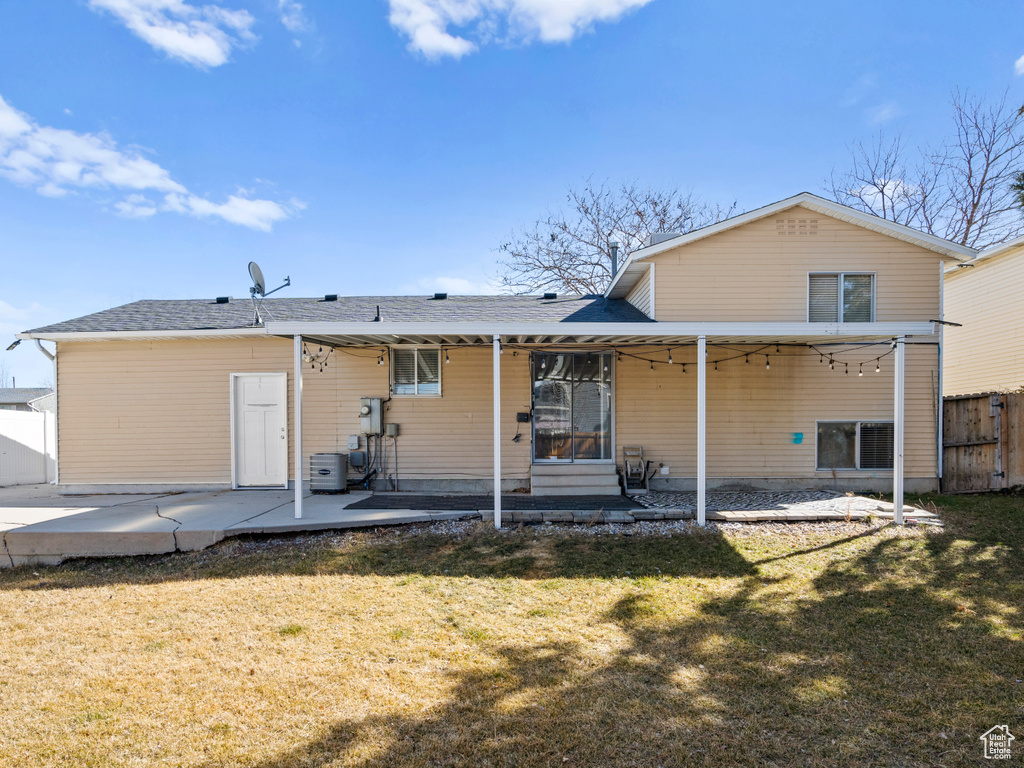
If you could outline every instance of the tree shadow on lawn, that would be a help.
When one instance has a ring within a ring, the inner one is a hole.
[[[671,536],[641,536],[534,534],[530,529],[496,532],[483,526],[470,534],[457,537],[426,533],[397,536],[363,533],[356,541],[337,546],[327,537],[312,540],[311,545],[258,550],[247,549],[246,541],[228,540],[202,552],[143,557],[72,561],[58,566],[20,568],[0,573],[0,591],[93,587],[117,584],[157,584],[183,580],[230,579],[274,575],[297,576],[403,576],[542,579],[559,578],[721,577],[730,578],[755,574],[755,569],[722,534],[710,530]]]
[[[981,759],[980,734],[995,724],[1019,719],[1020,614],[1013,614],[1010,632],[985,611],[963,611],[915,540],[887,539],[858,556],[826,567],[803,598],[787,590],[785,582],[755,575],[744,576],[729,594],[700,601],[690,616],[670,620],[676,596],[669,590],[638,585],[602,617],[623,632],[624,644],[603,656],[585,642],[494,647],[481,643],[492,665],[453,674],[448,700],[425,714],[386,713],[335,723],[319,738],[257,764],[262,768],[340,765],[375,767],[446,765],[532,766],[537,765],[925,766],[963,764]],[[229,746],[223,745],[222,757],[208,766],[232,764]]]

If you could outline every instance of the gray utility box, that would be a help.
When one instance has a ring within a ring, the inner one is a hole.
[[[310,455],[310,492],[315,493],[347,493],[348,455],[341,453],[318,453]]]
[[[378,435],[382,434],[382,398],[360,398],[360,414],[361,432],[365,435]]]

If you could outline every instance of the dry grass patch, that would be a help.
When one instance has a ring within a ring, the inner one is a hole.
[[[547,526],[495,533],[484,526],[462,526],[459,537],[421,529],[232,542],[192,555],[69,563],[61,567],[0,573],[0,765],[338,766],[532,765],[955,765],[980,758],[978,735],[998,722],[1020,723],[1023,504],[1013,497],[974,497],[969,501],[941,499],[946,531],[900,530],[852,524],[829,532],[798,526],[769,526],[651,537],[597,535]]]

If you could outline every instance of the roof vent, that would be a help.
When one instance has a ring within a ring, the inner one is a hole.
[[[439,293],[435,293],[433,299],[436,300],[445,300],[449,297],[447,293],[437,292]]]
[[[553,292],[548,292],[550,293],[544,293],[543,295],[543,299],[548,300],[552,300],[557,299],[558,294]]]
[[[338,294],[326,294],[323,300],[326,302],[336,302],[338,298]]]
[[[219,304],[228,304],[230,301],[230,297],[224,296],[220,297],[216,297],[216,303]]]
[[[681,233],[675,232],[657,232],[649,235],[645,244],[648,247],[655,246],[681,236]]]

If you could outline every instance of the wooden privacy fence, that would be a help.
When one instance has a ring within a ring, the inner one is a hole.
[[[941,486],[943,492],[960,493],[993,491],[1024,485],[1024,393],[985,393],[944,398],[943,417],[943,474]]]

